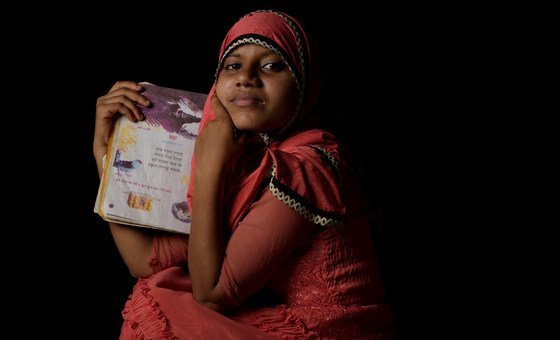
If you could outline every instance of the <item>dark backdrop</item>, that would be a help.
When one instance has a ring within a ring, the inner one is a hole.
[[[375,207],[381,209],[385,224],[379,230],[379,249],[389,296],[394,306],[402,338],[415,338],[419,335],[434,334],[456,321],[443,307],[442,300],[450,299],[448,268],[441,263],[452,244],[441,225],[456,221],[448,217],[447,186],[440,179],[450,166],[445,152],[441,151],[441,139],[454,131],[442,132],[434,122],[449,123],[438,114],[443,97],[435,83],[435,69],[446,57],[433,33],[440,32],[430,8],[370,6],[367,10],[351,2],[308,9],[295,1],[261,2],[256,4],[204,5],[205,9],[142,7],[116,13],[104,8],[84,8],[69,16],[45,19],[26,44],[33,61],[25,64],[32,77],[25,77],[25,86],[33,90],[34,96],[26,99],[48,109],[32,117],[31,132],[38,137],[33,149],[41,170],[26,166],[22,173],[32,180],[30,190],[40,203],[23,212],[26,233],[33,235],[32,258],[25,270],[30,272],[26,294],[41,310],[36,329],[39,333],[73,338],[77,331],[94,339],[116,339],[121,322],[120,312],[133,283],[113,243],[107,225],[92,211],[99,181],[91,150],[96,97],[105,94],[115,81],[130,79],[207,93],[212,83],[219,45],[228,27],[251,8],[278,8],[303,18],[321,44],[325,71],[322,101],[327,125],[346,142],[364,173],[365,187]],[[60,311],[50,312],[54,305]]]

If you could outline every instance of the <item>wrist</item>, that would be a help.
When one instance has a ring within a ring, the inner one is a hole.
[[[98,170],[101,173],[105,166],[105,164],[107,153],[107,149],[106,147],[104,148],[98,148],[94,149],[94,158],[97,164]]]
[[[107,144],[102,143],[98,143],[94,142],[93,147],[93,152],[94,156],[96,159],[100,158],[104,155],[107,154],[108,146]]]

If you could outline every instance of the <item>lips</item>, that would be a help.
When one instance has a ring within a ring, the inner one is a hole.
[[[236,105],[242,107],[246,107],[259,105],[263,104],[263,100],[258,96],[254,94],[247,92],[237,92],[230,101],[231,102]]]

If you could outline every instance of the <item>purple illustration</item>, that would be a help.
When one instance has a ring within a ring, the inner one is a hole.
[[[174,217],[181,221],[186,223],[190,222],[191,218],[189,209],[187,201],[181,201],[183,202],[178,202],[173,204],[172,207],[172,213]]]
[[[115,156],[114,162],[113,164],[114,166],[117,170],[117,175],[121,175],[121,171],[125,173],[129,176],[131,175],[128,173],[139,167],[142,165],[142,161],[137,159],[135,160],[122,160],[121,157],[121,150],[117,150]]]
[[[155,87],[149,84],[143,84],[145,90],[144,95],[153,103],[149,108],[142,108],[147,124],[163,127],[167,132],[176,133],[190,139],[194,139],[198,132],[198,125],[202,116],[202,111],[200,108],[204,106],[205,95],[192,93],[192,97],[188,98],[180,91],[174,89],[161,87]]]

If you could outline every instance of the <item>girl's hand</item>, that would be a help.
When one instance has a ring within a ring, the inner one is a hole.
[[[144,117],[138,108],[135,103],[145,106],[150,106],[150,101],[140,94],[143,87],[132,81],[118,81],[111,88],[107,94],[98,98],[95,113],[95,130],[93,134],[93,152],[100,177],[102,172],[102,160],[104,155],[107,154],[107,147],[113,126],[116,120],[120,115],[124,115],[133,122],[144,119]]]
[[[195,154],[196,162],[195,175],[198,181],[207,178],[221,178],[227,168],[241,152],[245,145],[248,139],[247,135],[241,133],[235,126],[228,112],[214,93],[211,98],[211,102],[216,115],[216,119],[209,121],[196,138],[195,147]]]
[[[145,97],[140,94],[142,87],[137,83],[130,81],[121,81],[115,83],[106,95],[102,96],[97,99],[94,139],[94,154],[96,158],[101,157],[106,153],[107,149],[108,141],[116,119],[121,115],[125,115],[130,120],[135,122],[144,118],[141,112],[135,104],[136,103],[146,107],[151,104]]]

